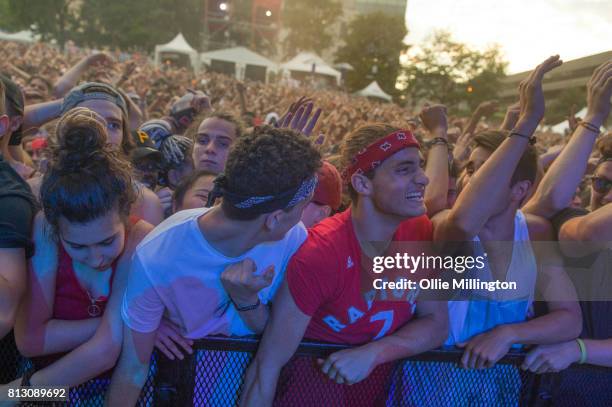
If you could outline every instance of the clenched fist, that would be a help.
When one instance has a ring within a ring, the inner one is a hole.
[[[232,264],[225,269],[221,275],[221,281],[225,289],[235,304],[240,307],[255,304],[258,299],[258,294],[263,288],[267,287],[272,283],[275,273],[273,265],[268,266],[262,273],[256,274],[256,266],[252,259],[247,258],[242,261]]]

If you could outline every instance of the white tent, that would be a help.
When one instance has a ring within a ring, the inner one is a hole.
[[[368,86],[361,90],[356,92],[357,95],[381,99],[388,101],[392,101],[392,96],[384,92],[380,87],[376,81],[372,81]]]
[[[14,33],[10,33],[0,32],[0,40],[8,41],[12,41],[26,43],[34,43],[39,39],[39,35],[35,35],[29,30],[25,30]]]
[[[244,47],[234,47],[231,48],[216,50],[203,53],[200,54],[200,62],[209,66],[214,65],[215,61],[219,61],[227,63],[234,64],[235,77],[240,80],[249,79],[260,79],[267,82],[268,72],[278,70],[277,64],[261,55]],[[263,73],[263,77],[257,78],[259,73]]]
[[[175,53],[187,55],[190,59],[191,65],[195,71],[199,71],[199,57],[197,51],[189,45],[182,34],[183,33],[179,33],[173,40],[165,44],[155,46],[155,64],[159,65],[161,61],[161,53]]]
[[[311,73],[335,78],[336,84],[339,85],[341,77],[341,72],[333,68],[317,55],[309,52],[303,52],[281,65],[281,70],[290,74],[295,72],[304,73]]]

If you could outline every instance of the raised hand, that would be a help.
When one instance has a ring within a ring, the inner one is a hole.
[[[610,112],[611,106],[610,100],[612,96],[612,59],[596,68],[587,84],[587,113],[585,117],[585,121],[595,126],[600,127],[607,118]]]
[[[317,108],[313,115],[311,117],[312,111],[314,106],[311,99],[302,96],[298,101],[292,104],[288,110],[278,122],[278,127],[283,128],[290,128],[299,132],[307,136],[311,135],[320,116],[323,109]]]
[[[448,126],[447,107],[441,104],[438,104],[430,106],[426,104],[423,108],[419,115],[419,117],[424,127],[431,133],[436,133],[436,136],[438,136],[438,132],[443,132],[445,136]]]
[[[505,118],[499,129],[509,131],[513,129],[517,122],[519,118],[520,110],[520,102],[517,102],[507,107]]]
[[[495,100],[489,100],[491,101],[486,101],[482,102],[478,105],[477,110],[480,114],[481,116],[486,117],[487,117],[494,113],[498,108],[498,102]]]
[[[517,126],[521,134],[533,134],[544,115],[545,109],[545,103],[542,86],[542,81],[545,74],[555,68],[563,64],[558,55],[550,57],[540,64],[529,74],[527,78],[520,83],[519,88],[520,114]]]

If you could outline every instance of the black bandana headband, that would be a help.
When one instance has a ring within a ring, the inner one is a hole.
[[[219,174],[214,182],[214,188],[209,194],[206,207],[211,207],[217,198],[222,197],[234,207],[243,210],[259,214],[271,212],[275,210],[288,208],[292,207],[311,196],[316,187],[318,179],[316,175],[303,181],[299,186],[280,193],[276,195],[256,196],[246,196],[232,192],[227,189],[227,179],[224,174]]]

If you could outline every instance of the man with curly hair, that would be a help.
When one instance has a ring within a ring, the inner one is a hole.
[[[317,183],[316,172],[320,165],[320,154],[306,138],[290,130],[267,127],[238,139],[228,158],[224,174],[217,177],[211,199],[222,196],[222,205],[181,211],[167,219],[143,240],[134,256],[133,266],[122,308],[122,315],[125,325],[122,353],[107,396],[108,405],[134,405],[145,380],[152,348],[156,346],[172,359],[173,354],[182,359],[175,342],[190,352],[189,344],[191,340],[215,334],[239,336],[262,332],[269,315],[268,304],[281,282],[284,270],[290,258],[306,239],[306,231],[300,220],[304,208],[312,197]]]

